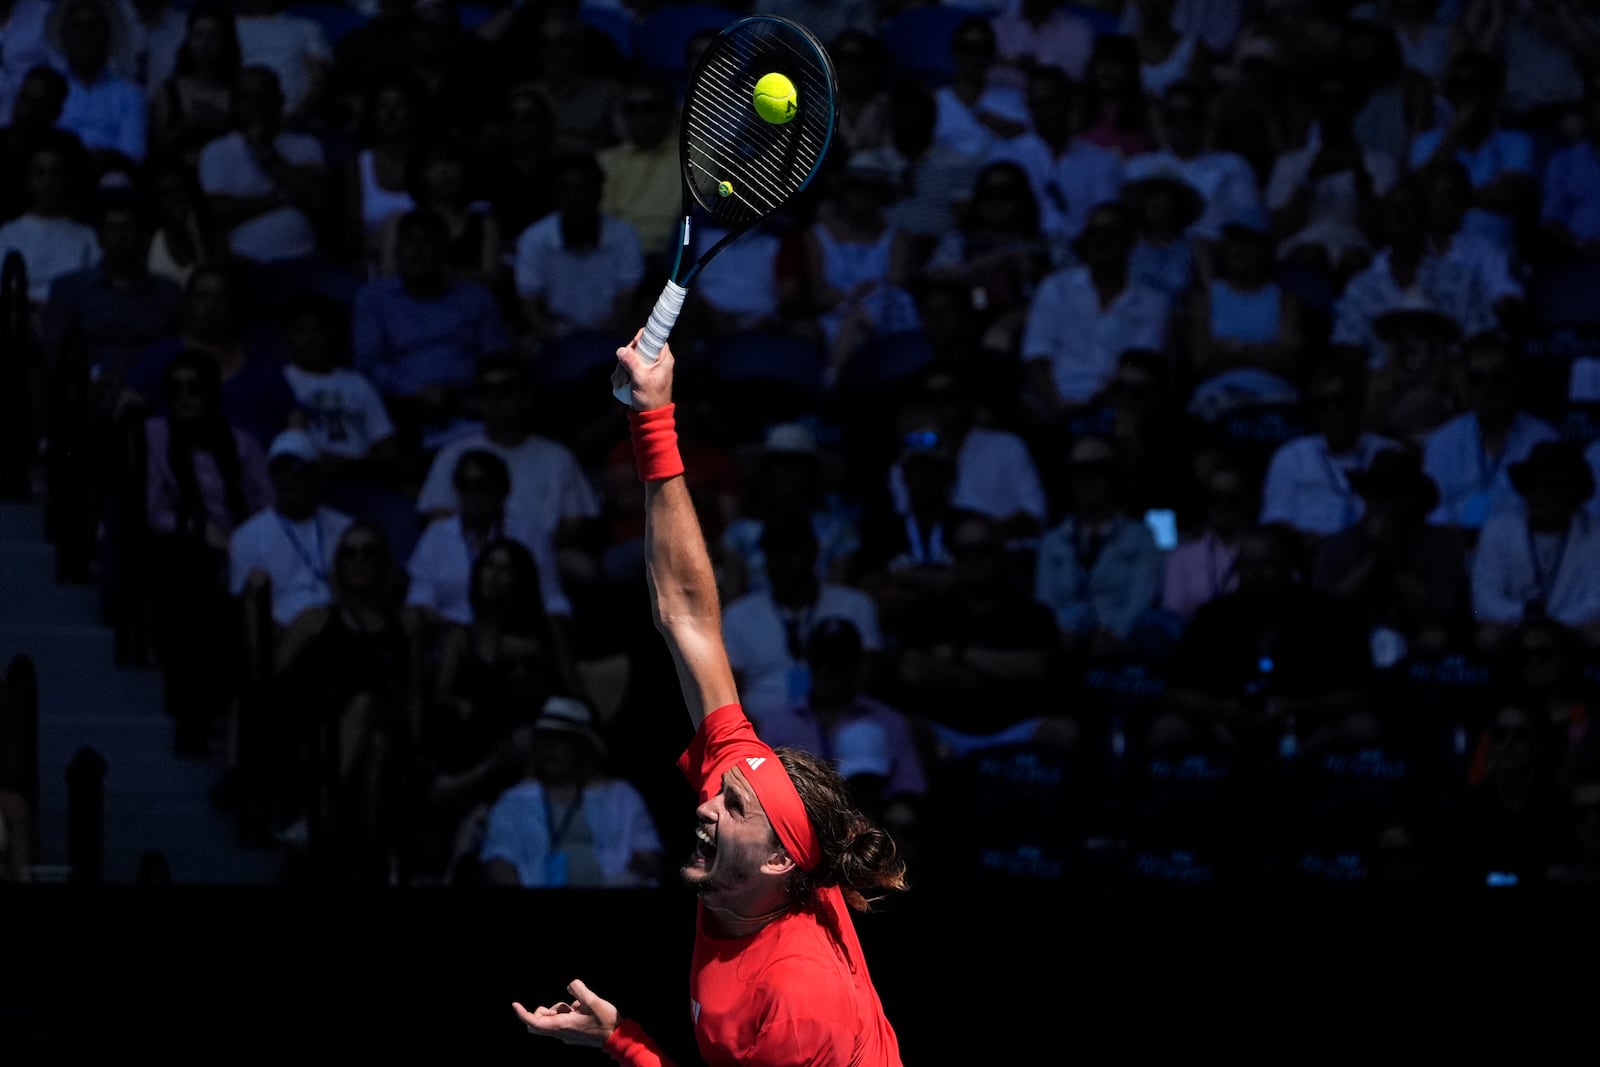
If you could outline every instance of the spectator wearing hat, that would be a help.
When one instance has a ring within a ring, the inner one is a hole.
[[[1031,129],[995,147],[990,159],[1016,162],[1028,174],[1038,206],[1040,230],[1063,247],[1078,236],[1093,205],[1115,198],[1121,180],[1121,158],[1110,149],[1089,142],[1077,134],[1074,111],[1079,101],[1076,87],[1066,71],[1056,65],[1035,65],[1026,69],[1025,90]],[[1018,10],[1013,17],[1023,17],[1025,13]]]
[[[1271,229],[1264,209],[1250,208],[1223,223],[1217,273],[1191,296],[1188,317],[1191,331],[1189,349],[1193,372],[1202,384],[1219,377],[1268,376],[1263,388],[1270,393],[1292,392],[1302,378],[1303,311],[1300,299],[1277,281]]]
[[[1393,449],[1377,452],[1365,470],[1350,472],[1350,482],[1365,504],[1362,518],[1351,527],[1329,536],[1317,545],[1310,582],[1346,603],[1369,636],[1374,666],[1387,669],[1408,653],[1433,654],[1460,647],[1467,600],[1467,553],[1460,531],[1427,522],[1441,495],[1413,450]]]
[[[1370,262],[1382,225],[1382,201],[1398,178],[1400,162],[1380,149],[1361,144],[1354,123],[1364,99],[1358,73],[1342,62],[1328,65],[1313,78],[1312,108],[1316,117],[1303,145],[1278,155],[1266,183],[1265,204],[1272,215],[1274,232],[1282,236],[1277,251],[1280,257],[1322,273],[1337,287]]]
[[[1124,512],[1120,455],[1109,439],[1083,436],[1073,445],[1066,462],[1068,513],[1062,521],[1040,535],[1033,595],[1051,610],[1067,651],[1096,658],[1121,651],[1132,641],[1135,628],[1159,604],[1164,578],[1163,560],[1147,525]]]
[[[1107,383],[1119,356],[1129,348],[1165,349],[1171,305],[1166,295],[1130,277],[1130,258],[1135,238],[1132,213],[1121,201],[1111,201],[1095,207],[1073,247],[1082,265],[1058,269],[1043,280],[1031,301],[1019,351],[1028,374],[1024,397],[1033,417],[1046,426],[1059,425],[1065,417],[1095,400]]]
[[[1484,522],[1473,558],[1471,576],[1472,601],[1480,646],[1497,648],[1511,628],[1530,617],[1548,617],[1580,631],[1589,643],[1600,643],[1600,525],[1584,509],[1595,494],[1596,479],[1577,442],[1545,441],[1534,446],[1526,458],[1507,467],[1512,486],[1523,499],[1524,511],[1493,515]]]
[[[256,512],[233,530],[228,543],[229,592],[233,597],[269,595],[272,619],[279,626],[287,626],[303,609],[328,603],[332,596],[329,582],[336,545],[352,521],[351,516],[321,503],[321,452],[312,436],[302,429],[286,429],[274,437],[266,453],[267,471],[273,487],[272,505]]]
[[[1185,179],[1200,192],[1206,208],[1193,227],[1194,235],[1210,241],[1220,238],[1222,223],[1245,209],[1260,207],[1262,202],[1258,179],[1246,159],[1234,152],[1215,149],[1208,144],[1210,95],[1197,81],[1179,79],[1160,96],[1158,131],[1162,145],[1156,150],[1130,158],[1125,165],[1125,178],[1132,181],[1156,173],[1170,173]]]
[[[1315,429],[1281,444],[1269,458],[1262,491],[1260,524],[1285,524],[1312,541],[1346,528],[1360,520],[1365,504],[1349,482],[1349,473],[1366,469],[1378,451],[1398,447],[1398,442],[1363,429],[1363,416],[1367,406],[1368,371],[1359,360],[1347,359],[1321,364],[1311,375],[1306,394]]]
[[[1422,439],[1424,469],[1439,488],[1440,500],[1429,521],[1459,528],[1474,536],[1491,515],[1522,510],[1522,501],[1510,482],[1509,468],[1525,459],[1537,444],[1558,438],[1555,427],[1519,407],[1518,389],[1521,350],[1510,337],[1492,334],[1468,341],[1459,357],[1461,393],[1468,409],[1433,430]]]
[[[653,886],[660,882],[663,846],[641,792],[631,782],[609,775],[603,767],[607,747],[594,725],[593,712],[581,699],[555,695],[546,701],[524,739],[527,777],[497,798],[490,809],[479,855],[488,884],[541,888],[601,888]]]
[[[1132,208],[1138,238],[1130,255],[1129,272],[1134,281],[1162,293],[1178,308],[1188,299],[1194,288],[1201,259],[1190,231],[1204,210],[1204,202],[1198,191],[1184,179],[1170,174],[1158,173],[1126,183],[1119,194]]]
[[[1458,323],[1419,294],[1411,293],[1373,319],[1372,330],[1384,353],[1381,363],[1369,373],[1366,421],[1371,430],[1395,439],[1417,443],[1461,410],[1460,390],[1453,381],[1461,331]]]
[[[811,529],[816,547],[815,562],[819,581],[845,582],[860,544],[855,520],[834,493],[839,475],[839,457],[819,443],[811,426],[797,420],[769,426],[759,448],[742,450],[740,457],[749,473],[742,479],[747,491],[744,513],[728,521],[719,539],[723,594],[728,599],[770,586],[764,546],[765,530],[774,522],[801,521]]]
[[[812,683],[807,698],[754,720],[759,735],[769,746],[794,746],[836,763],[848,779],[861,776],[864,781],[852,783],[873,806],[875,817],[886,817],[898,845],[915,842],[929,787],[917,735],[911,719],[902,712],[864,693],[866,662],[859,630],[846,618],[825,618],[814,628],[807,643],[807,661]]]
[[[818,578],[818,545],[812,523],[803,515],[786,513],[764,521],[760,538],[767,583],[729,600],[725,614],[724,629],[731,663],[743,702],[754,720],[806,698],[811,684],[805,649],[813,631],[825,618],[843,617],[855,625],[869,658],[868,669],[877,676],[876,654],[884,647],[876,604],[863,590]]]

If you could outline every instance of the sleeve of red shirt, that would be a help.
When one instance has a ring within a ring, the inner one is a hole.
[[[625,1067],[674,1067],[673,1062],[665,1056],[639,1025],[628,1019],[621,1019],[602,1049],[614,1060]]]

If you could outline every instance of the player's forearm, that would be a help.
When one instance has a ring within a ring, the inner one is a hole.
[[[719,604],[714,571],[687,485],[682,476],[646,485],[646,523],[645,540],[647,571],[658,626],[667,629],[679,622],[717,625]]]

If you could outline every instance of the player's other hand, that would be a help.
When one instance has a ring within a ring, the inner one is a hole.
[[[619,1013],[614,1005],[594,994],[580,980],[574,979],[566,989],[574,999],[569,1002],[557,1002],[549,1006],[540,1006],[530,1011],[519,1003],[513,1003],[513,1008],[530,1033],[555,1037],[568,1044],[598,1047],[603,1046],[617,1026]]]
[[[674,360],[670,345],[664,344],[655,362],[647,361],[639,352],[638,347],[643,332],[641,328],[629,344],[617,350],[618,366],[613,373],[611,383],[614,389],[629,387],[631,407],[640,412],[662,407],[672,402],[672,387]]]

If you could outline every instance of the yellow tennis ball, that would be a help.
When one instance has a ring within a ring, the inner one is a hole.
[[[732,183],[727,181],[721,181],[717,187],[717,191],[720,196],[725,198],[731,195],[733,191]]]
[[[773,72],[765,75],[758,80],[753,90],[753,104],[758,114],[768,123],[777,124],[787,123],[794,117],[797,107],[797,91],[792,81],[782,73]]]

